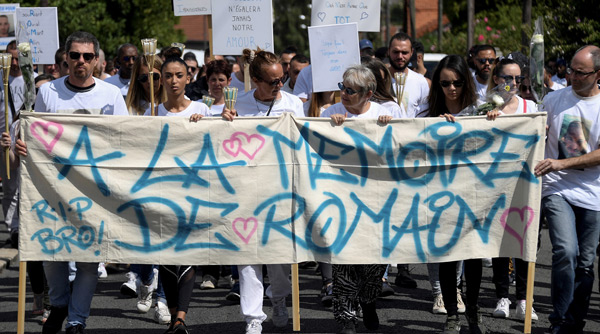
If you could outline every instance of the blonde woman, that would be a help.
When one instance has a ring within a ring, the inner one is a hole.
[[[149,80],[154,80],[154,94],[155,108],[166,100],[166,94],[161,81],[161,68],[163,63],[160,57],[155,57],[153,65],[152,74],[149,76],[149,70],[144,57],[138,57],[135,62],[132,71],[132,81],[126,97],[126,105],[130,115],[144,115],[145,112],[151,108],[150,95],[150,84]]]

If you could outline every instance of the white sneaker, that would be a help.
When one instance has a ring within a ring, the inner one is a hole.
[[[457,313],[462,314],[464,314],[466,311],[466,307],[462,298],[462,295],[460,289],[457,288]]]
[[[123,283],[120,288],[120,290],[121,294],[132,297],[137,297],[137,274],[136,274],[132,272],[129,272],[125,275],[128,279],[128,281]]]
[[[105,265],[104,263],[99,263],[98,268],[98,277],[101,278],[107,278],[108,275],[106,270]]]
[[[442,294],[438,294],[434,299],[432,312],[434,313],[432,314],[447,314],[447,311],[444,305]]]
[[[282,298],[277,300],[271,299],[273,307],[272,316],[273,323],[275,327],[285,327],[288,323],[289,316],[288,311],[286,305],[286,298]]]
[[[246,334],[261,334],[262,332],[262,323],[260,320],[254,319],[256,320],[252,320],[246,327]]]
[[[166,325],[164,324],[169,324],[171,320],[171,316],[167,306],[165,302],[161,299],[160,298],[155,306],[155,310],[154,319],[158,324]]]
[[[509,308],[511,303],[509,299],[507,298],[501,298],[497,303],[496,309],[493,312],[493,317],[498,318],[508,318],[510,314],[510,312]]]
[[[516,318],[520,320],[525,320],[526,308],[526,300],[520,300],[517,302],[516,311]],[[532,308],[532,313],[531,317],[532,321],[537,321],[538,317],[533,307]]]
[[[144,313],[148,312],[152,305],[152,294],[154,290],[152,286],[153,285],[147,285],[139,284],[137,288],[138,290],[138,295],[137,308],[140,313]],[[140,282],[139,279],[138,282]]]

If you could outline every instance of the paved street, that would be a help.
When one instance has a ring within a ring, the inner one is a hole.
[[[418,288],[413,290],[395,287],[397,295],[378,300],[378,309],[381,325],[377,333],[440,333],[446,316],[431,314],[432,303],[425,265],[412,265],[411,270],[414,278],[418,279]],[[125,280],[125,269],[109,272],[108,278],[99,280],[86,333],[158,334],[164,332],[166,327],[158,325],[152,320],[153,310],[146,314],[137,313],[135,306],[135,299],[126,298],[119,294],[120,284]],[[244,333],[244,325],[239,314],[239,305],[232,304],[223,298],[227,292],[224,280],[220,282],[223,287],[213,290],[199,290],[200,277],[198,278],[187,321],[191,333]],[[300,271],[301,333],[336,333],[338,328],[332,317],[331,309],[323,308],[319,303],[320,276],[316,275],[313,268]],[[545,333],[549,325],[547,317],[551,309],[550,298],[550,247],[547,230],[543,230],[543,241],[536,272],[535,297],[535,307],[541,320],[533,325],[532,333]],[[0,274],[0,333],[12,333],[16,332],[18,266],[15,262]],[[490,314],[494,309],[496,301],[493,286],[491,280],[492,272],[491,268],[484,268],[483,282],[480,303],[485,312],[484,321],[491,333],[523,333],[523,326],[521,322],[510,319],[493,319]],[[592,297],[586,333],[600,333],[600,297],[596,283]],[[29,289],[27,301],[26,333],[41,333],[40,316],[36,317],[30,315],[32,295]],[[263,325],[263,333],[292,333],[291,318],[290,324],[282,330],[274,328],[268,319]],[[8,236],[4,225],[0,224],[0,246]],[[462,333],[468,333],[466,322],[462,316],[463,326]],[[266,300],[265,312],[270,315],[270,303]],[[358,328],[358,332],[369,332],[360,324]],[[291,297],[287,302],[291,314]],[[514,303],[514,288],[511,288],[512,298]],[[391,279],[393,283],[395,274],[391,274]]]

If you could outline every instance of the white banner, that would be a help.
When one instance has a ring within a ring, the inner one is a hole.
[[[273,36],[273,26],[272,7],[271,0],[255,0],[251,1],[243,0],[212,0],[213,44],[213,53],[217,55],[241,55],[244,48],[255,49],[260,48],[274,53]]]
[[[56,51],[59,47],[59,41],[57,11],[56,7],[44,7],[30,8],[25,7],[17,9],[17,17],[18,25],[17,34],[20,42],[28,41],[31,45],[33,64],[54,64],[55,60],[54,56]],[[23,40],[21,40],[21,33],[23,36]],[[19,30],[23,30],[22,34]]]
[[[292,263],[310,260],[349,264],[441,262],[462,259],[505,256],[535,261],[539,213],[541,180],[532,174],[533,167],[543,157],[546,114],[506,115],[493,122],[480,117],[463,117],[454,124],[439,118],[399,119],[384,127],[373,120],[346,120],[343,126],[334,126],[329,119],[296,119],[287,113],[279,118],[241,118],[231,122],[211,117],[192,124],[186,118],[70,115],[22,113],[21,133],[30,153],[21,163],[20,260],[81,261],[162,264],[225,264]]]
[[[343,81],[343,74],[348,67],[356,64],[360,64],[360,55],[358,37],[357,25],[353,22],[352,24],[336,25],[313,27],[308,28],[313,80],[313,92],[335,91],[339,91],[338,83]]]
[[[205,15],[211,15],[211,0],[173,0],[174,15],[177,16]]]
[[[363,31],[380,32],[380,20],[381,0],[313,0],[311,12],[311,26],[315,26],[337,24],[344,24],[357,22],[359,31]]]

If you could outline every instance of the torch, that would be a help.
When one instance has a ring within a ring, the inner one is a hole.
[[[153,81],[153,69],[154,59],[156,52],[156,48],[157,40],[154,38],[141,39],[144,56],[148,67],[149,73],[150,83],[151,115],[156,117],[156,113],[154,105],[155,103],[155,98]]]
[[[0,63],[2,67],[3,73],[4,92],[5,112],[5,132],[9,133],[9,102],[9,91],[8,93],[9,85],[9,74],[12,57],[12,54],[8,53],[0,53]],[[9,148],[8,146],[5,150],[7,178],[10,179]]]

